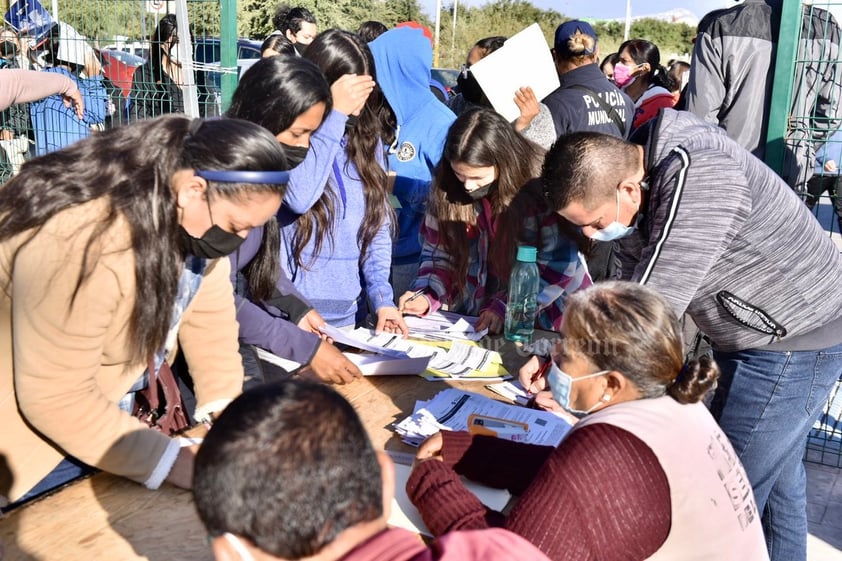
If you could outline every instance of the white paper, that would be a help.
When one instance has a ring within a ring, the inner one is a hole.
[[[465,340],[478,341],[488,334],[487,328],[477,332],[474,326],[478,318],[469,316],[463,316],[449,312],[437,311],[422,317],[416,316],[406,316],[405,320],[409,329],[409,336],[413,338],[435,341],[449,341],[461,339]]]
[[[320,329],[321,332],[330,338],[335,342],[373,353],[386,355],[398,358],[407,358],[406,354],[391,348],[387,348],[375,343],[371,342],[372,338],[369,330],[361,328],[350,331],[341,330],[325,323]]]
[[[515,93],[519,88],[529,86],[539,101],[559,87],[560,83],[549,47],[539,25],[534,23],[506,41],[502,47],[479,61],[471,65],[470,71],[476,78],[495,110],[510,122],[520,117],[520,112],[514,101]]]
[[[423,374],[426,370],[430,361],[430,357],[421,357],[400,359],[381,355],[349,353],[344,353],[349,360],[358,366],[364,376],[387,375],[418,375]]]
[[[498,352],[456,341],[452,342],[449,349],[422,344],[418,344],[395,335],[382,333],[371,335],[366,329],[358,329],[350,333],[352,337],[363,338],[367,337],[366,342],[369,346],[401,352],[411,357],[430,356],[430,361],[428,367],[457,378],[469,375],[476,370],[482,370],[493,363],[501,363],[502,360]]]
[[[406,493],[406,483],[411,472],[411,466],[395,464],[395,496],[392,502],[391,512],[388,521],[390,526],[403,528],[413,532],[429,536],[433,535],[424,523],[421,515],[409,499]],[[466,488],[470,491],[486,506],[497,511],[501,511],[511,498],[511,494],[505,489],[496,489],[463,479]]]
[[[471,414],[476,414],[522,422],[529,426],[526,437],[522,442],[541,445],[557,446],[572,426],[566,420],[549,412],[508,404],[474,393],[450,388],[442,391],[419,407],[417,403],[414,413],[394,426],[395,430],[407,444],[417,446],[429,436],[440,430],[464,431],[468,429],[468,419]]]
[[[280,367],[289,372],[294,372],[303,365],[300,363],[280,357],[266,350],[259,347],[255,347],[257,356],[261,360]]]
[[[520,405],[525,405],[531,397],[523,387],[519,381],[509,382],[511,381],[505,381],[500,383],[492,384],[485,386],[490,390],[507,399]]]

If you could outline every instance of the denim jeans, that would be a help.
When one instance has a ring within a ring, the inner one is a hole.
[[[65,457],[57,466],[24,495],[18,500],[3,508],[1,512],[7,512],[56,489],[66,484],[81,478],[98,470],[88,465],[73,457]]]
[[[714,351],[714,357],[723,373],[710,410],[730,440],[746,469],[762,519],[771,561],[804,561],[806,557],[807,520],[806,511],[806,475],[802,460],[808,432],[819,416],[834,384],[842,375],[842,344],[819,351],[803,351],[795,352],[750,350],[726,353]]]

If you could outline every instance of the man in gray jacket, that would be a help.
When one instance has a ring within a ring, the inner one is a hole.
[[[656,288],[672,303],[677,314],[688,313],[713,342],[714,354],[723,374],[712,408],[748,472],[763,519],[772,561],[797,561],[806,559],[806,482],[802,459],[807,436],[842,371],[842,255],[806,208],[779,177],[719,129],[688,113],[664,110],[633,144],[599,133],[578,133],[561,137],[547,155],[541,180],[550,205],[592,239],[618,240],[624,277]]]

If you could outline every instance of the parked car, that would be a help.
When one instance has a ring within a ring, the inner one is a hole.
[[[196,73],[196,80],[197,84],[204,95],[200,95],[200,103],[210,104],[212,107],[206,107],[207,116],[217,115],[221,114],[221,82],[222,72],[210,69],[206,67],[219,67],[221,59],[221,39],[213,37],[193,37],[194,61],[199,69]],[[262,42],[239,38],[237,42],[237,56],[238,80],[244,71],[261,58],[260,46]]]
[[[451,96],[457,93],[457,81],[460,71],[455,69],[443,68],[433,68],[431,71],[431,75],[432,79],[437,81],[444,86],[448,93]]]

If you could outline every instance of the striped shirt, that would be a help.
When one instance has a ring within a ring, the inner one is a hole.
[[[486,199],[472,203],[477,217],[475,226],[466,225],[465,242],[469,247],[467,279],[455,279],[451,257],[441,245],[437,218],[427,212],[421,231],[423,243],[418,277],[412,286],[412,290],[427,289],[426,296],[431,303],[430,312],[435,311],[445,304],[449,310],[466,315],[478,315],[489,309],[501,317],[505,317],[506,291],[509,271],[498,272],[492,270],[489,257],[492,244],[499,243],[496,238],[499,215],[492,215],[491,203]],[[542,329],[559,331],[567,295],[592,284],[583,259],[575,243],[560,231],[558,214],[533,205],[527,216],[521,217],[523,221],[519,242],[538,248],[537,261],[540,277],[538,303],[539,309],[536,326]]]

